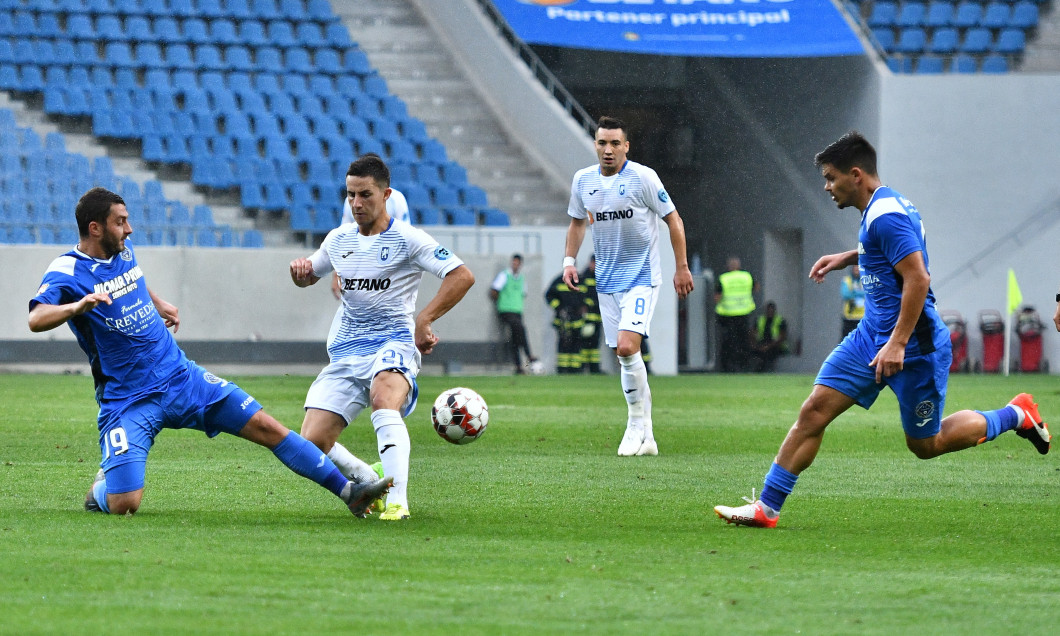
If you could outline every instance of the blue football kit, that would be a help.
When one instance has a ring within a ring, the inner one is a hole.
[[[236,385],[206,371],[185,356],[155,308],[132,246],[126,241],[126,250],[105,260],[94,258],[74,249],[55,259],[46,271],[41,285],[30,304],[31,311],[37,304],[60,305],[76,302],[92,292],[107,292],[112,300],[67,321],[90,363],[99,407],[98,425],[103,469],[106,474],[107,492],[113,494],[139,490],[144,484],[146,457],[156,435],[164,428],[189,428],[202,431],[212,438],[222,431],[236,435],[262,406]]]
[[[865,313],[857,328],[838,345],[824,362],[815,383],[831,387],[852,398],[865,409],[871,406],[884,386],[890,386],[898,398],[904,431],[912,438],[932,437],[940,431],[951,355],[951,348],[948,330],[938,315],[933,292],[929,289],[924,305],[907,345],[903,370],[876,383],[874,368],[868,365],[890,338],[900,313],[903,283],[894,266],[914,252],[921,252],[926,269],[928,262],[925,233],[920,215],[911,202],[892,189],[882,185],[874,193],[862,216],[858,244],[858,262],[865,293]]]

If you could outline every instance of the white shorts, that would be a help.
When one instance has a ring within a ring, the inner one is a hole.
[[[606,345],[611,348],[617,347],[618,331],[630,331],[640,334],[645,338],[649,336],[649,328],[658,297],[658,289],[654,286],[638,286],[623,292],[599,294],[599,306]]]
[[[400,372],[409,384],[410,389],[402,409],[402,416],[406,417],[414,411],[418,396],[418,386],[415,379],[420,369],[421,356],[414,344],[388,342],[373,356],[351,356],[329,364],[318,375],[308,390],[304,408],[313,408],[333,412],[343,417],[348,425],[370,404],[370,389],[374,377],[381,372]]]

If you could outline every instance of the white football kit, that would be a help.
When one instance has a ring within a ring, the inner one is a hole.
[[[320,248],[310,258],[315,276],[323,277],[333,270],[337,272],[342,296],[341,319],[336,319],[328,336],[327,348],[331,364],[320,373],[307,395],[305,408],[318,408],[341,414],[349,423],[368,403],[368,392],[373,376],[388,369],[401,372],[410,383],[409,399],[404,410],[406,416],[415,406],[417,389],[415,379],[420,367],[421,356],[414,343],[414,314],[420,281],[425,270],[441,278],[464,263],[424,231],[397,220],[392,220],[390,226],[378,235],[362,236],[356,224],[347,224],[333,230],[326,236]]]
[[[617,346],[617,332],[623,329],[647,336],[657,296],[656,289],[662,282],[661,267],[658,245],[659,235],[658,220],[676,210],[655,170],[628,159],[618,173],[608,177],[602,175],[597,164],[578,171],[573,178],[568,215],[578,219],[589,219],[596,262],[596,280],[606,344],[611,347]]]

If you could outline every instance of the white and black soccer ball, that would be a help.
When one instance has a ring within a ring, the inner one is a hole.
[[[437,433],[445,440],[454,444],[468,444],[481,436],[487,427],[489,418],[488,407],[485,401],[477,392],[465,387],[457,387],[445,391],[438,396],[433,405],[431,413],[432,424]]]

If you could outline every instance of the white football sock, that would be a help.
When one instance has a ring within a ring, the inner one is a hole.
[[[387,496],[387,505],[398,504],[408,507],[407,492],[409,470],[410,440],[406,426],[398,411],[390,409],[381,409],[372,413],[371,418],[376,431],[379,455],[383,465],[385,475],[394,479],[393,484]]]
[[[625,399],[627,403],[630,423],[636,426],[642,426],[646,415],[646,406],[650,404],[650,396],[648,390],[646,369],[639,351],[630,356],[618,356],[621,368],[620,377]]]
[[[355,456],[337,441],[327,455],[346,478],[356,483],[371,482],[377,480],[378,476],[370,465]]]

